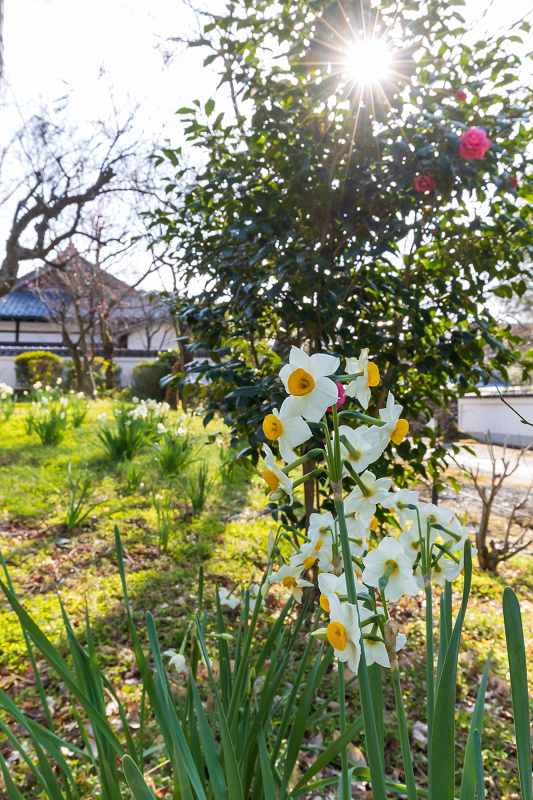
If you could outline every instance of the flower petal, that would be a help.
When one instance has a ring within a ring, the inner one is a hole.
[[[323,377],[333,375],[337,370],[340,364],[340,358],[326,354],[316,353],[311,356],[310,359],[311,373],[315,379],[315,383],[317,377]],[[338,389],[337,391],[337,398],[338,396]]]
[[[292,346],[289,357],[289,364],[302,369],[312,374],[311,360],[309,356],[302,350],[296,346]]]

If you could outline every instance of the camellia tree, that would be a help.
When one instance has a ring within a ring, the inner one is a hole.
[[[493,373],[506,377],[508,365],[518,363],[517,338],[501,328],[491,312],[490,293],[522,295],[529,275],[527,255],[532,253],[531,221],[533,209],[527,155],[533,135],[530,122],[532,91],[519,84],[516,48],[527,22],[508,36],[467,45],[458,0],[384,0],[378,5],[359,0],[346,2],[235,0],[221,14],[208,17],[203,36],[192,44],[210,49],[205,62],[218,65],[222,84],[229,85],[235,116],[217,112],[215,100],[181,109],[187,140],[198,153],[196,171],[185,166],[180,149],[165,149],[158,162],[171,169],[167,189],[174,206],[152,216],[152,225],[173,249],[174,267],[181,280],[191,281],[202,290],[176,305],[196,347],[208,350],[211,359],[193,367],[210,378],[212,403],[207,417],[222,409],[236,434],[248,431],[248,445],[240,454],[257,462],[265,434],[261,423],[277,398],[274,367],[286,361],[291,345],[353,356],[367,348],[383,379],[372,391],[368,413],[377,415],[391,386],[410,417],[422,422],[397,448],[401,461],[392,456],[386,473],[402,486],[407,468],[437,482],[444,452],[435,429],[427,425],[436,406],[444,407]],[[308,494],[308,514],[314,498]]]

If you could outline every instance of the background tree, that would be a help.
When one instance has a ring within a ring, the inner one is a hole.
[[[67,98],[60,108],[43,110],[24,121],[0,153],[0,203],[12,218],[0,267],[0,297],[10,291],[16,283],[21,265],[28,261],[57,268],[63,266],[56,259],[56,253],[74,238],[79,251],[83,249],[80,241],[92,241],[94,234],[92,227],[96,202],[105,207],[110,217],[132,220],[132,210],[144,199],[143,209],[150,207],[149,199],[156,193],[149,156],[151,148],[134,139],[131,132],[134,112],[123,115],[117,113],[114,119],[97,121],[87,127],[83,133],[69,122]],[[133,229],[128,232],[130,237],[137,232]]]
[[[148,312],[148,301],[139,297],[139,286],[152,270],[152,266],[134,277],[130,274],[128,284],[116,278],[105,268],[112,266],[117,253],[115,247],[107,254],[101,233],[107,228],[99,215],[93,221],[93,244],[82,256],[72,244],[59,257],[60,269],[48,267],[38,270],[30,284],[48,310],[49,319],[59,326],[72,360],[78,390],[96,392],[96,387],[92,367],[96,355],[100,354],[106,364],[105,381],[107,390],[114,388],[114,356],[119,336],[140,318],[148,329],[152,323],[159,330],[163,321],[168,323],[168,313],[157,315],[155,309],[157,303],[155,297],[150,310],[151,314],[146,320],[143,315]],[[124,246],[126,251],[131,251],[133,246],[131,241]]]
[[[285,359],[291,345],[352,355],[367,346],[384,379],[373,397],[375,414],[392,386],[411,417],[422,419],[421,430],[397,449],[400,456],[416,465],[421,477],[435,479],[445,451],[437,443],[438,432],[427,426],[435,405],[446,406],[495,371],[506,377],[506,367],[519,359],[516,337],[496,322],[489,305],[490,287],[505,285],[509,292],[523,293],[528,272],[523,255],[531,251],[531,183],[527,154],[531,141],[531,90],[518,84],[517,33],[468,45],[463,21],[454,0],[359,2],[285,0],[274,7],[266,0],[237,0],[206,20],[203,37],[191,44],[211,50],[205,61],[219,66],[221,83],[229,86],[236,119],[217,112],[215,100],[182,109],[188,143],[198,152],[198,170],[187,169],[180,150],[164,149],[158,161],[173,169],[166,188],[175,207],[152,217],[174,249],[174,268],[184,282],[193,279],[201,291],[179,306],[181,318],[218,364],[201,367],[213,383],[211,413],[220,408],[237,436],[247,431],[249,446],[242,454],[258,461],[262,419],[274,399],[271,368]],[[401,485],[406,467],[392,456],[386,470]],[[487,138],[491,148],[475,147]],[[487,344],[494,349],[486,360]]]

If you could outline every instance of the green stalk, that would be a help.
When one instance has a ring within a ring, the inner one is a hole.
[[[297,459],[284,467],[280,470],[286,474],[287,474],[294,469],[312,459],[314,459],[318,456],[326,456],[325,451],[321,448],[314,448],[306,453],[302,456]]]
[[[340,735],[344,734],[346,727],[346,712],[345,689],[344,664],[339,661],[338,668],[339,714],[339,719]],[[347,747],[343,747],[341,751],[341,761],[342,777],[341,781],[342,787],[342,797],[339,797],[339,800],[351,800],[351,787],[348,779],[349,769],[348,756]]]
[[[405,710],[401,688],[400,674],[396,654],[394,652],[394,658],[391,662],[391,675],[393,683],[395,702],[398,720],[398,727],[400,739],[402,758],[403,761],[408,800],[417,800],[417,791],[414,777],[409,738]]]
[[[434,674],[434,651],[433,628],[432,593],[431,584],[425,585],[426,603],[426,671],[427,693],[428,758],[428,778],[431,765],[431,751],[432,735],[435,701]]]
[[[372,703],[371,693],[362,632],[361,633],[360,645],[361,653],[358,675],[363,719],[371,779],[373,800],[386,800],[387,796],[384,773],[382,767]],[[338,519],[341,544],[346,578],[348,601],[356,607],[360,625],[359,608],[354,573],[351,567],[351,556],[344,512],[344,504],[340,484],[336,483],[333,487],[334,491],[335,505]]]
[[[339,412],[339,417],[343,416],[347,416],[352,417],[365,423],[377,426],[383,426],[387,424],[386,421],[378,419],[369,415],[353,410],[348,410]]]
[[[372,787],[373,800],[387,800],[387,795],[382,760],[380,754],[376,725],[374,716],[368,671],[366,660],[363,637],[361,628],[360,644],[361,652],[358,675],[359,681],[362,711]],[[339,452],[335,459],[334,463],[330,464],[330,473],[339,528],[339,532],[346,578],[348,601],[356,607],[359,625],[361,624],[354,573],[352,568],[352,564],[349,539],[344,512],[344,503],[342,489],[342,460]],[[335,442],[340,452],[337,407],[333,406],[332,412]],[[348,783],[348,774],[343,772],[343,783]]]
[[[327,474],[327,470],[323,468],[319,467],[295,480],[293,483],[293,488],[296,488],[311,479],[317,477],[322,474]]]

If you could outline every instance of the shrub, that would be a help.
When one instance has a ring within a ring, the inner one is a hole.
[[[95,357],[92,362],[91,367],[97,391],[100,393],[106,389],[106,372],[110,362],[101,357]],[[65,362],[66,374],[66,389],[77,389],[77,383],[73,360],[69,360]],[[115,386],[120,386],[120,381],[122,369],[118,363],[113,362],[113,371],[115,382]]]
[[[49,351],[29,351],[18,355],[14,358],[16,378],[18,383],[22,388],[28,388],[35,382],[39,381],[44,385],[52,385],[56,384],[57,379],[61,377],[63,370],[63,359],[58,355]]]
[[[161,386],[160,380],[168,374],[170,370],[167,362],[156,360],[149,360],[137,364],[132,371],[132,390],[134,394],[142,398],[161,401],[165,399],[165,387]]]

